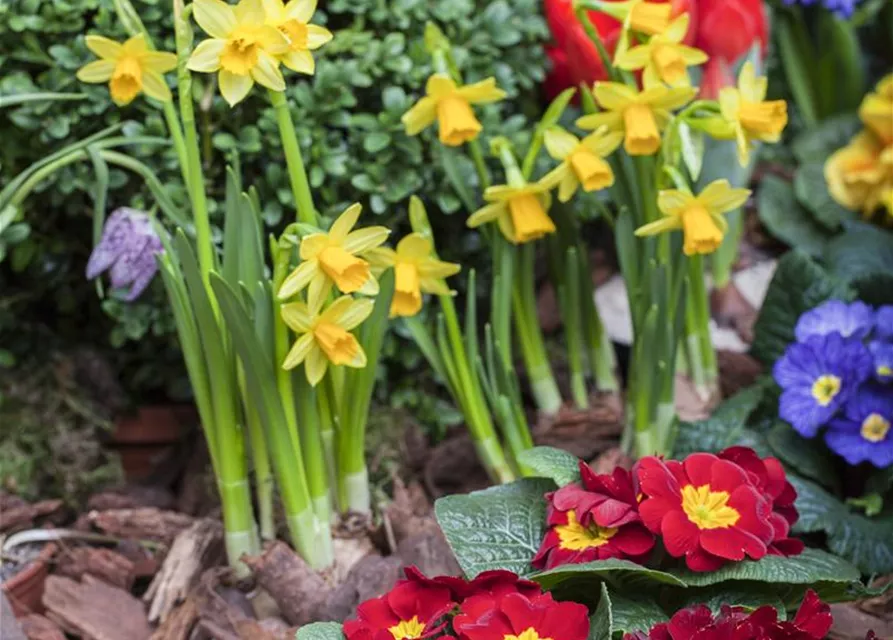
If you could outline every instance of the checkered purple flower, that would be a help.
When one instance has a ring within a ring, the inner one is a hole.
[[[860,339],[864,338],[873,330],[875,323],[875,313],[870,306],[862,302],[845,303],[839,300],[830,300],[802,314],[799,319],[795,328],[795,335],[798,342],[804,342],[811,336],[824,336],[835,332],[846,338],[854,337]]]
[[[873,368],[873,359],[866,346],[859,340],[845,339],[838,332],[825,335],[808,336],[805,341],[791,344],[782,358],[777,361],[773,370],[774,379],[783,389],[779,406],[779,416],[788,422],[803,436],[810,438],[837,413],[857,387],[870,376]]]
[[[93,279],[108,270],[112,287],[118,289],[130,288],[123,299],[129,302],[138,298],[151,282],[158,268],[156,256],[163,252],[163,245],[153,229],[149,216],[136,210],[128,208],[119,208],[114,211],[106,222],[101,240],[94,249],[87,264],[86,275],[87,279]]]
[[[868,462],[879,468],[885,468],[893,464],[893,395],[888,388],[870,384],[862,387],[848,402],[843,415],[831,421],[829,428],[825,435],[825,441],[830,448],[852,465]]]

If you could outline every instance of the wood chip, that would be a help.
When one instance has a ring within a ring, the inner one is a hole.
[[[164,622],[176,605],[185,599],[189,591],[197,582],[204,571],[220,561],[223,555],[223,533],[219,522],[207,519],[195,522],[188,528],[178,534],[158,573],[153,580],[144,598],[149,604],[149,621],[154,622]]]
[[[57,625],[47,618],[43,616],[35,614],[31,614],[21,620],[22,628],[28,640],[66,640],[65,636],[61,629]]]
[[[161,542],[167,545],[171,544],[179,533],[191,526],[195,518],[173,511],[166,511],[155,508],[147,507],[134,509],[118,509],[103,511],[93,511],[88,514],[88,520],[91,525],[112,536],[123,538],[146,539]]]
[[[57,561],[55,573],[75,579],[80,579],[83,575],[88,574],[101,579],[112,585],[128,591],[132,588],[135,577],[135,564],[125,556],[112,550],[104,548],[80,547],[73,547],[65,551]]]
[[[189,597],[182,604],[174,609],[152,635],[150,640],[189,640],[199,617],[198,607],[194,598]]]
[[[47,610],[47,617],[58,624],[64,631],[91,640],[148,640],[152,632],[142,603],[129,593],[88,574],[79,582],[69,578],[52,575],[47,578],[43,602]]]
[[[60,500],[46,500],[31,504],[20,502],[16,503],[9,500],[14,506],[3,509],[3,516],[0,520],[0,532],[7,533],[33,528],[37,520],[56,514],[62,510],[64,503]]]
[[[4,640],[26,640],[26,637],[18,621],[13,613],[12,608],[4,592],[0,591],[0,637]]]

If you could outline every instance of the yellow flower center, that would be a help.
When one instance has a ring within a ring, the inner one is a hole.
[[[604,546],[617,532],[618,528],[605,528],[597,526],[594,522],[585,528],[576,518],[576,513],[572,509],[568,514],[568,524],[555,526],[559,539],[559,548],[567,550],[578,551]]]
[[[726,491],[711,491],[709,484],[697,488],[692,485],[686,485],[682,490],[682,507],[689,520],[700,529],[708,529],[727,528],[735,525],[740,517],[739,512],[727,504],[730,496]]]
[[[630,105],[623,110],[623,115],[625,135],[625,149],[631,155],[652,155],[657,151],[660,145],[660,135],[653,112],[647,104],[635,104]]]
[[[655,35],[663,33],[668,27],[670,23],[671,3],[638,2],[632,6],[631,15],[631,26],[634,31],[650,35]]]
[[[402,316],[407,317],[416,315],[421,310],[422,300],[418,270],[414,263],[398,262],[395,266],[395,289],[391,307],[391,315],[396,316]]]
[[[131,56],[122,56],[117,62],[110,81],[110,92],[114,101],[119,104],[127,104],[133,100],[142,88],[142,70],[138,58]]]
[[[703,254],[711,253],[717,249],[723,240],[723,233],[707,210],[701,206],[694,206],[685,210],[681,216],[684,234],[684,241],[683,250],[686,255]]]
[[[579,148],[569,156],[569,162],[576,176],[582,185],[585,191],[595,191],[611,186],[614,181],[614,176],[610,167],[605,160],[586,148]]]
[[[512,635],[508,634],[504,635],[503,640],[553,640],[550,638],[541,638],[533,627],[530,627],[518,635]]]
[[[297,20],[293,19],[278,25],[278,29],[288,40],[290,44],[290,48],[295,51],[307,49],[308,29],[306,24]]]
[[[739,107],[738,117],[744,129],[750,133],[759,136],[768,136],[773,137],[779,135],[787,123],[787,106],[784,100],[753,103],[742,101]]]
[[[871,413],[863,422],[860,433],[863,438],[873,443],[877,443],[883,441],[887,436],[891,428],[891,423],[878,413]]]
[[[508,204],[517,242],[523,243],[537,239],[547,234],[555,232],[556,228],[553,222],[545,211],[542,203],[537,196],[529,193],[510,198]]]
[[[261,46],[255,28],[242,26],[236,29],[227,41],[220,55],[221,68],[236,75],[248,75],[257,63]]]
[[[458,146],[467,141],[475,139],[482,129],[482,125],[477,119],[468,101],[457,94],[452,94],[438,101],[437,106],[437,115],[439,123],[439,138],[442,143],[449,146]]]
[[[687,73],[685,60],[680,54],[677,48],[672,45],[666,44],[656,44],[652,49],[652,60],[657,69],[659,77],[665,82],[672,85],[677,83],[683,79]]]
[[[330,322],[319,322],[313,329],[314,338],[330,362],[335,365],[342,365],[350,363],[359,352],[360,348],[356,338],[342,327]]]
[[[388,629],[394,638],[394,640],[403,640],[420,638],[425,628],[425,624],[419,621],[417,616],[413,616],[409,621],[402,621]]]
[[[877,375],[885,377],[893,376],[893,368],[887,365],[879,365],[876,370]]]
[[[841,379],[834,375],[822,375],[815,381],[812,387],[812,395],[819,405],[823,407],[828,406],[839,392],[841,387]]]
[[[367,262],[349,253],[340,246],[329,246],[322,250],[318,257],[319,263],[325,273],[333,280],[340,291],[344,293],[351,293],[359,290],[370,278],[369,266]]]

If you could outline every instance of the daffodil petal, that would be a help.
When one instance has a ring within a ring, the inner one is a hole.
[[[278,62],[269,54],[264,51],[259,51],[257,61],[251,71],[251,77],[259,84],[271,90],[280,92],[285,90],[285,82],[281,72],[278,67]]]
[[[334,321],[337,324],[347,331],[351,331],[367,319],[371,314],[374,308],[374,300],[370,298],[363,298],[361,299],[351,300],[349,304]]]
[[[143,87],[143,92],[148,96],[162,102],[169,102],[172,98],[170,90],[163,76],[157,72],[149,70],[145,70],[142,77]]]
[[[146,69],[160,73],[165,73],[175,68],[177,64],[177,57],[174,53],[155,51],[149,51],[141,55],[141,62]]]
[[[655,65],[647,65],[644,69],[642,76],[642,81],[643,87],[646,91],[653,88],[662,88],[664,84],[658,73],[657,69]]]
[[[690,17],[688,13],[683,13],[676,18],[675,18],[661,35],[664,40],[679,44],[684,39],[689,27]]]
[[[636,96],[635,90],[622,83],[610,82],[597,82],[594,87],[593,92],[595,98],[602,108],[613,111],[622,109],[635,100]]]
[[[262,0],[240,0],[234,8],[235,17],[239,24],[243,24],[260,25],[264,23],[265,19],[265,14]]]
[[[559,185],[558,198],[560,202],[564,203],[570,200],[578,189],[580,183],[573,171],[569,171],[562,180]]]
[[[709,58],[707,53],[699,49],[683,45],[680,45],[675,49],[679,52],[687,66],[690,66],[704,64]]]
[[[442,261],[434,259],[427,259],[418,264],[418,272],[421,279],[436,279],[438,280],[452,276],[460,272],[461,268],[459,264]]]
[[[319,315],[319,322],[326,322],[334,324],[339,324],[339,320],[343,315],[355,301],[350,295],[343,295],[335,300]]]
[[[452,295],[453,291],[441,279],[435,278],[421,277],[419,283],[421,292],[437,295]]]
[[[385,242],[390,234],[390,230],[382,226],[374,226],[350,232],[345,238],[342,247],[349,253],[355,254],[370,250],[380,245]]]
[[[597,155],[602,158],[606,157],[615,151],[623,141],[624,135],[622,131],[609,131],[599,130],[583,139],[582,143]]]
[[[315,62],[311,53],[307,50],[293,50],[285,54],[281,59],[283,64],[288,68],[298,73],[309,75],[313,75],[315,71]]]
[[[378,295],[380,291],[380,286],[378,280],[373,276],[370,277],[357,292],[359,294],[363,296],[373,297]]]
[[[325,355],[316,343],[309,351],[305,361],[305,372],[309,383],[315,387],[322,379],[327,371],[328,361]]]
[[[395,251],[388,247],[376,247],[362,253],[361,257],[369,263],[371,267],[383,270],[390,267],[394,266],[397,256]]]
[[[315,233],[304,237],[301,241],[299,249],[299,253],[301,260],[307,261],[315,259],[321,251],[327,247],[329,243],[328,235],[324,233]]]
[[[655,235],[667,231],[682,229],[682,223],[680,218],[675,216],[668,216],[658,220],[647,224],[635,230],[635,235],[641,237]]]
[[[433,248],[431,241],[420,234],[416,233],[412,233],[401,239],[397,246],[397,252],[398,258],[404,259],[414,259],[419,260],[427,258],[431,255]]]
[[[627,70],[634,70],[641,69],[647,65],[650,60],[651,52],[651,48],[646,45],[638,45],[630,48],[616,56],[614,63],[619,68]]]
[[[332,40],[333,34],[327,29],[317,25],[309,24],[307,27],[307,48],[311,50],[317,49]]]
[[[258,28],[258,37],[264,51],[273,56],[281,56],[290,50],[290,43],[287,37],[275,27],[268,24]]]
[[[325,303],[334,284],[327,274],[320,269],[317,269],[312,276],[309,284],[307,298],[309,307],[311,314],[317,314]]]
[[[673,110],[681,107],[690,102],[697,94],[698,89],[693,87],[676,87],[662,91],[654,97],[647,100],[654,108],[659,109]]]
[[[235,12],[231,6],[220,0],[193,0],[193,12],[195,20],[204,31],[213,38],[226,39],[231,31],[236,27],[237,23]]]
[[[77,79],[86,83],[102,83],[108,81],[111,77],[114,71],[116,65],[115,61],[102,59],[90,62],[79,69],[76,75]]]
[[[317,261],[306,261],[299,264],[283,282],[277,295],[280,300],[284,300],[289,298],[306,288],[315,273],[319,268]]]
[[[474,228],[497,219],[506,209],[506,205],[500,202],[491,204],[483,207],[469,216],[466,223],[469,228]]]
[[[550,156],[555,159],[559,160],[563,160],[572,153],[580,141],[577,137],[560,127],[555,126],[548,129],[544,135],[544,144]]]
[[[738,90],[732,87],[725,87],[720,90],[719,97],[719,102],[721,114],[725,120],[733,122],[737,120],[740,107],[740,95]]]
[[[296,341],[287,355],[285,360],[282,365],[283,369],[289,370],[294,368],[304,362],[311,350],[315,346],[313,333],[303,333]]]
[[[288,18],[285,7],[282,0],[262,0],[263,9],[269,24],[278,25],[286,21]]]
[[[495,102],[505,98],[506,93],[497,87],[495,78],[491,77],[482,81],[460,87],[457,91],[458,94],[466,99],[470,104],[483,104]]]
[[[722,213],[736,209],[744,204],[752,193],[749,189],[737,188],[739,189],[732,188],[727,180],[721,179],[711,183],[701,191],[697,198],[700,203],[712,213]]]
[[[402,116],[401,120],[406,130],[407,135],[413,136],[430,126],[435,122],[437,115],[437,103],[435,99],[426,96],[422,98]]]
[[[350,362],[346,363],[346,366],[353,368],[364,368],[367,364],[367,357],[364,350],[360,346],[355,354],[353,358]]]
[[[500,231],[506,239],[513,244],[518,244],[518,238],[511,220],[511,216],[509,215],[507,210],[503,210],[501,214],[496,219],[497,224]]]
[[[547,185],[550,189],[560,184],[568,172],[572,171],[571,167],[569,166],[567,162],[563,162],[541,178],[539,182],[542,184]]]
[[[148,46],[144,35],[141,33],[128,38],[122,45],[122,52],[129,54],[141,54],[148,51]]]
[[[85,37],[85,43],[89,50],[102,59],[114,59],[118,57],[122,51],[123,45],[106,37],[97,35],[89,35]]]
[[[426,94],[436,100],[438,100],[447,95],[451,94],[457,90],[455,82],[450,78],[443,74],[435,74],[430,76],[426,84]]]
[[[672,216],[678,216],[681,212],[692,204],[694,200],[694,196],[690,193],[679,190],[661,190],[658,195],[658,207],[665,215]]]
[[[290,0],[285,7],[285,14],[291,19],[299,20],[304,23],[308,23],[312,17],[317,5],[317,0]]]
[[[296,333],[305,333],[309,331],[313,321],[313,318],[306,303],[302,302],[295,302],[283,305],[280,312],[283,322]]]
[[[757,97],[757,88],[755,67],[751,61],[747,61],[742,67],[738,79],[738,88],[745,100],[749,102],[757,102],[762,101],[763,97]]]
[[[249,75],[237,75],[225,70],[220,70],[218,76],[218,82],[221,94],[231,107],[243,100],[247,95],[254,83],[253,78]]]
[[[590,114],[583,116],[576,121],[576,125],[581,128],[591,130],[604,126],[614,130],[622,127],[622,113],[618,111],[610,111],[594,114]]]
[[[192,53],[187,64],[187,68],[194,71],[206,73],[212,73],[220,70],[220,56],[226,44],[225,40],[215,39],[208,39],[199,43]]]
[[[358,203],[354,203],[345,210],[333,223],[329,231],[328,235],[332,242],[339,244],[343,242],[356,224],[362,211],[362,205]]]

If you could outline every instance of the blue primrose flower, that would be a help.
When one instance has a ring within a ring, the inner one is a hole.
[[[889,343],[878,341],[869,343],[868,347],[873,357],[874,362],[873,367],[874,378],[881,383],[886,383],[893,382],[893,343]],[[888,392],[893,396],[893,389]]]
[[[877,336],[881,338],[893,340],[893,305],[889,305],[879,307],[876,314],[875,323],[875,331]]]
[[[893,464],[893,395],[888,389],[875,385],[864,385],[847,403],[844,414],[832,420],[825,435],[825,441],[830,448],[852,465],[868,462],[879,468],[884,468]]]
[[[821,0],[821,4],[824,8],[833,13],[840,18],[847,18],[851,17],[861,0]],[[816,4],[816,0],[784,0],[785,5],[799,4],[803,6],[808,6]]]
[[[837,332],[845,338],[854,337],[862,340],[871,332],[875,325],[876,318],[873,309],[868,305],[859,301],[848,304],[839,300],[830,300],[802,314],[799,319],[795,328],[795,335],[798,342],[803,342],[811,336],[822,336]]]
[[[808,337],[803,343],[792,343],[774,366],[773,373],[775,380],[783,389],[779,406],[779,416],[788,422],[803,436],[810,438],[837,413],[858,385],[868,378],[873,368],[873,359],[865,345],[856,340],[845,340],[838,332],[827,335]]]

